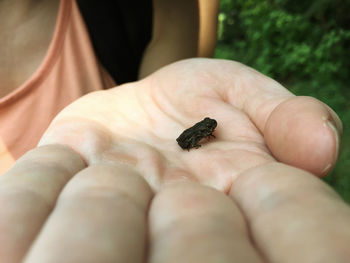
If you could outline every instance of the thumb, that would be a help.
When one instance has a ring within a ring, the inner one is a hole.
[[[326,105],[314,98],[310,97],[294,97],[283,102],[272,111],[265,125],[264,132],[265,141],[275,158],[284,163],[295,166],[308,171],[318,176],[325,176],[332,170],[338,158],[340,141],[342,130],[342,125],[340,120],[336,114]]]

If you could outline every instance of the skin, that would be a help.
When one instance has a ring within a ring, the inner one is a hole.
[[[0,67],[0,77],[1,81],[0,98],[13,91],[26,81],[37,69],[44,58],[52,38],[55,26],[59,3],[57,0],[0,0],[0,40],[1,38],[0,53],[1,60]]]
[[[56,262],[216,262],[347,262],[350,256],[348,245],[350,241],[350,209],[333,190],[319,179],[333,167],[336,161],[342,123],[328,107],[318,100],[308,97],[296,97],[276,82],[245,66],[231,61],[202,59],[191,59],[170,65],[142,80],[105,91],[95,92],[83,97],[63,110],[52,123],[40,142],[40,146],[23,156],[8,173],[0,177],[0,262],[19,262],[23,258],[25,263]],[[216,139],[191,152],[183,151],[174,140],[185,128],[209,115],[219,122],[215,132]]]
[[[209,57],[209,58],[213,57],[216,45],[217,35],[217,23],[218,19],[217,19],[219,12],[219,8],[220,0],[198,0],[199,6],[199,27],[198,56],[201,57]]]
[[[213,57],[217,38],[217,18],[219,10],[219,0],[179,0],[175,1],[171,0],[153,0],[153,27],[152,38],[144,53],[143,59],[140,66],[139,75],[140,79],[146,76],[160,68],[166,65],[181,59],[196,57]]]
[[[199,56],[213,56],[216,40],[216,24],[219,2],[218,0],[180,0],[176,1],[170,0],[153,0],[153,27],[152,38],[143,55],[139,70],[140,79],[168,64],[182,59]],[[22,85],[36,70],[44,59],[53,36],[60,0],[0,0],[0,37],[1,41],[0,50],[1,63],[0,68],[0,76],[1,82],[0,97],[4,97]]]

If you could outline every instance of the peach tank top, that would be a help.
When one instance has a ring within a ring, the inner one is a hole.
[[[114,87],[115,83],[96,58],[86,27],[75,0],[61,0],[54,34],[46,55],[40,66],[25,83],[9,94],[0,99],[0,175],[7,171],[18,158],[27,151],[36,146],[40,138],[56,114],[67,105],[88,92]]]

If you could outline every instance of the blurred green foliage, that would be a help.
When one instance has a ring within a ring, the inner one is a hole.
[[[248,65],[275,79],[287,87],[296,94],[316,97],[327,104],[335,110],[343,121],[344,129],[341,154],[337,165],[331,174],[324,179],[350,204],[350,86],[350,1],[342,0],[313,0],[309,1],[293,0],[221,0],[221,5],[219,19],[219,40],[215,57],[236,60]]]

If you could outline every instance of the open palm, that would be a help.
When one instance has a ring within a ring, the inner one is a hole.
[[[240,64],[226,61],[211,61],[198,59],[181,62],[165,68],[145,80],[121,86],[111,90],[93,93],[80,99],[64,110],[55,120],[43,140],[46,143],[50,142],[67,143],[81,153],[89,164],[108,161],[119,162],[132,165],[144,173],[148,181],[156,190],[164,180],[179,178],[189,178],[225,191],[229,190],[235,177],[245,170],[267,162],[276,161],[273,156],[318,174],[325,173],[321,170],[334,163],[333,157],[335,150],[331,148],[333,137],[326,128],[317,131],[314,127],[332,118],[328,112],[324,111],[324,119],[314,120],[310,123],[303,114],[311,114],[304,107],[318,110],[323,105],[310,98],[297,98],[277,83],[270,79]],[[203,140],[203,147],[186,152],[177,145],[176,139],[184,129],[188,128],[206,117],[216,118],[218,125],[214,134],[217,138],[207,143]],[[310,132],[310,136],[304,136],[305,132]],[[315,151],[315,144],[321,151]],[[280,104],[280,109],[274,111]]]
[[[326,260],[347,257],[342,251],[348,243],[350,235],[337,231],[339,244],[326,240],[324,235],[318,231],[330,218],[321,195],[333,200],[340,214],[350,215],[338,197],[323,183],[298,167],[322,177],[332,169],[337,158],[341,124],[335,113],[321,102],[309,97],[296,97],[276,82],[239,63],[221,60],[191,59],[169,65],[143,80],[104,91],[96,92],[83,97],[66,108],[56,117],[40,142],[41,146],[19,160],[11,171],[1,179],[11,186],[21,184],[16,178],[25,170],[28,178],[25,186],[51,206],[38,207],[36,198],[29,202],[27,196],[17,200],[17,207],[27,211],[17,220],[23,224],[34,222],[19,238],[10,231],[6,232],[7,249],[0,250],[0,258],[11,258],[15,252],[19,259],[28,252],[25,262],[54,262],[65,253],[65,262],[231,262],[288,262],[293,254],[293,262],[309,262],[320,246],[333,247],[329,254],[321,256]],[[202,147],[188,151],[180,148],[175,140],[182,132],[206,117],[214,118],[218,124],[214,132],[215,138],[201,141]],[[10,229],[11,220],[6,212],[0,218],[0,227]],[[323,218],[316,227],[305,218]],[[291,231],[287,226],[298,221],[297,231]],[[296,254],[304,246],[309,246],[308,253]],[[29,203],[40,211],[27,209]],[[340,221],[336,227],[344,227],[344,221]],[[4,203],[13,197],[5,196]],[[309,198],[310,193],[317,198]]]

